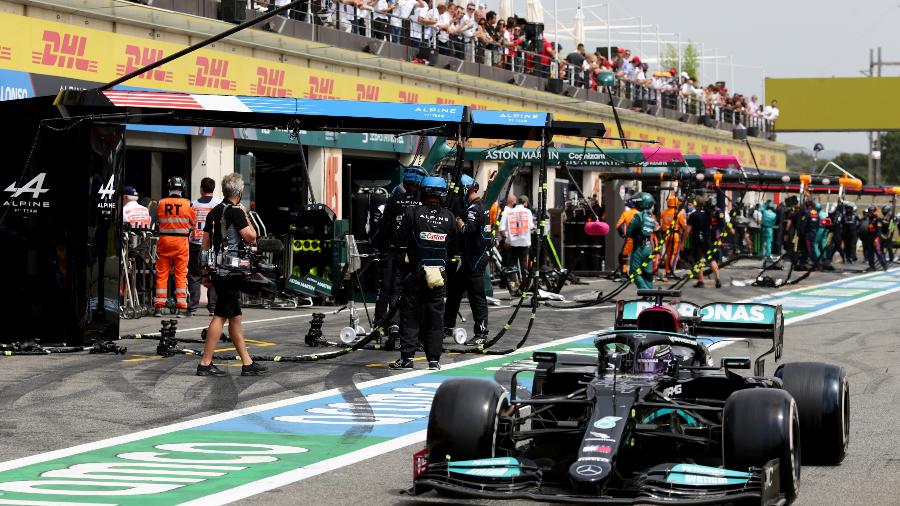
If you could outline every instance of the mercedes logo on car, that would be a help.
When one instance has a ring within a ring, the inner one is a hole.
[[[591,465],[581,465],[577,467],[575,471],[579,475],[589,477],[599,476],[603,473],[603,469],[597,465]]]

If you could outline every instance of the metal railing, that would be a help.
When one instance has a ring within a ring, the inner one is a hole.
[[[447,34],[435,23],[421,23],[413,19],[416,14],[415,8],[407,17],[397,16],[394,12],[377,12],[374,4],[362,9],[339,0],[309,0],[301,9],[290,9],[287,17],[302,22],[325,26],[375,39],[430,51],[465,62],[476,63],[503,69],[519,74],[551,79],[560,79],[566,84],[575,88],[598,91],[598,79],[595,73],[523,48],[519,44],[509,45],[501,40],[484,40],[488,37]],[[617,77],[611,91],[615,97],[630,102],[631,109],[657,115],[666,109],[681,115],[679,119],[715,128],[741,125],[748,128],[748,135],[761,136],[774,131],[774,124],[759,114],[754,115],[708,100],[701,94],[681,94],[674,82],[661,89],[645,84]],[[271,1],[251,0],[251,9],[262,11],[274,8]],[[478,35],[478,28],[467,30]],[[420,58],[427,58],[426,53],[420,53]]]

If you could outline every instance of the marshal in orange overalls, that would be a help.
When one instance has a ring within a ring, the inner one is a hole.
[[[187,280],[187,269],[189,258],[189,236],[195,225],[196,217],[189,200],[174,194],[159,201],[157,209],[159,227],[158,256],[156,267],[157,280],[154,301],[154,306],[159,309],[165,306],[168,293],[168,283],[170,270],[174,264],[176,307],[180,310],[186,310],[188,293]]]
[[[619,256],[620,263],[623,275],[628,273],[628,259],[633,250],[633,240],[629,237],[625,237],[625,232],[626,232],[634,216],[638,213],[637,209],[628,207],[622,212],[616,223],[616,229],[621,236],[625,238],[625,242]]]
[[[662,212],[660,216],[661,232],[664,236],[668,234],[665,244],[665,274],[670,277],[676,270],[682,245],[682,235],[687,226],[686,221],[686,214],[684,210],[679,210],[680,203],[677,197],[672,196],[667,199],[667,209]],[[669,232],[670,227],[674,228]]]

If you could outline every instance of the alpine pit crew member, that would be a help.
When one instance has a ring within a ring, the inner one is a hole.
[[[479,185],[469,175],[462,175],[461,181],[467,204],[462,218],[456,218],[457,233],[461,236],[461,261],[449,284],[444,315],[444,335],[450,335],[455,325],[463,293],[466,291],[474,321],[474,336],[464,344],[474,346],[482,344],[487,340],[488,312],[487,301],[484,286],[484,273],[488,263],[493,242],[492,226],[490,220],[490,209],[478,195]]]
[[[401,354],[399,359],[387,366],[393,370],[413,370],[413,360],[420,338],[423,343],[429,370],[440,370],[445,302],[447,262],[455,241],[455,215],[441,205],[448,191],[448,184],[440,177],[429,176],[423,179],[420,190],[422,205],[407,208],[402,218],[397,240],[401,247],[406,247],[406,254],[400,267],[404,271],[403,286],[404,295],[401,307]]]
[[[391,303],[395,304],[402,299],[403,272],[402,265],[406,251],[401,248],[398,239],[399,228],[406,209],[421,205],[419,193],[421,183],[427,172],[420,166],[410,166],[404,170],[402,186],[398,186],[391,195],[381,211],[376,211],[375,221],[377,225],[372,241],[380,264],[379,280],[375,311],[375,321],[380,322],[391,310]],[[395,311],[390,320],[390,324],[385,348],[388,352],[399,348],[400,332],[399,311]]]

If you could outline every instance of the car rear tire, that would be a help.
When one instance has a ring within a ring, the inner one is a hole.
[[[429,418],[426,441],[430,462],[435,463],[450,459],[456,461],[495,457],[497,448],[498,414],[508,406],[507,396],[503,388],[493,381],[471,378],[452,378],[441,384],[434,397]]]
[[[743,471],[750,467],[762,467],[772,459],[779,460],[781,492],[789,503],[796,498],[800,483],[800,425],[797,406],[790,394],[784,390],[764,388],[753,388],[734,392],[726,400],[723,416],[723,459],[726,468]]]
[[[845,458],[849,443],[850,406],[849,399],[849,383],[843,368],[830,364],[811,362],[785,363],[776,370],[775,375],[782,379],[784,387],[795,400],[799,411],[803,464],[837,465]]]

